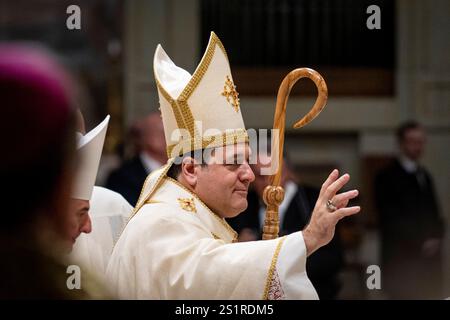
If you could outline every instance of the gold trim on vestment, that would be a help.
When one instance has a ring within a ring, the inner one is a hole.
[[[186,101],[177,100],[172,98],[163,87],[155,76],[157,88],[165,99],[170,103],[172,110],[174,114],[178,129],[186,129],[189,133],[191,138],[195,137],[199,140],[199,135],[195,127],[194,117],[193,116],[191,110],[188,105]]]
[[[167,146],[167,153],[169,158],[180,156],[190,151],[195,150],[200,150],[208,148],[213,148],[240,143],[249,143],[249,139],[246,129],[239,129],[227,130],[227,132],[217,135],[204,137],[202,140],[198,139],[182,140],[180,142]],[[172,154],[174,147],[180,148],[176,154]]]
[[[145,204],[157,204],[162,202],[160,201],[158,201],[150,199],[148,200],[147,201],[146,199]]]
[[[143,205],[145,205],[149,198],[157,188],[166,175],[173,163],[169,164],[171,165],[165,164],[166,167],[161,173],[157,180],[153,186],[149,191],[146,196],[146,199],[141,199],[144,195],[144,190],[147,183],[151,176],[158,171],[159,171],[159,169],[155,171],[148,175],[142,187],[141,192],[135,207],[131,216],[130,219],[136,214]]]
[[[177,198],[181,208],[186,211],[193,213],[197,213],[196,207],[195,205],[194,198]]]
[[[276,248],[273,256],[271,262],[268,274],[266,279],[266,283],[262,300],[268,300],[268,295],[273,276],[276,269],[276,265],[281,248],[283,243],[287,236],[283,236],[285,237],[280,238]]]
[[[144,186],[145,186],[148,180],[151,176],[151,174],[149,174],[146,178],[143,185],[141,189],[140,196],[139,194],[138,200],[129,217],[128,217],[126,222],[122,228],[122,229],[116,242],[114,243],[113,248],[114,250],[115,245],[120,238],[126,227],[131,219],[135,214],[137,212],[136,207],[137,207],[137,203],[139,203],[139,200],[142,196],[144,190]]]
[[[211,32],[211,38],[205,53],[187,85],[186,86],[179,96],[177,100],[186,101],[191,95],[193,93],[205,74],[208,69],[212,59],[215,51],[216,45],[222,50],[228,61],[228,57],[224,47],[220,40],[214,32]]]
[[[215,234],[216,233],[211,232],[211,234],[214,238],[214,239],[218,240],[222,240],[220,237]]]
[[[177,181],[170,177],[165,176],[165,179],[175,184],[189,193],[198,200],[201,205],[220,223],[232,234],[233,234],[233,242],[236,238],[237,240],[238,235],[235,230],[234,231],[230,225],[226,222],[224,218],[222,218],[212,211],[197,195]]]
[[[239,97],[238,99],[239,94],[236,90],[236,87],[228,75],[227,74],[226,78],[223,92],[221,94],[226,97],[227,102],[231,104],[236,112],[239,112],[240,101]],[[233,101],[230,101],[230,97],[231,99]]]

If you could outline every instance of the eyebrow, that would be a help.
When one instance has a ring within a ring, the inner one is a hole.
[[[237,164],[239,158],[244,158],[248,163],[249,159],[249,155],[246,156],[242,154],[233,154],[235,155],[231,157],[227,157],[225,161],[226,161],[225,164],[231,164],[229,163],[236,164]]]

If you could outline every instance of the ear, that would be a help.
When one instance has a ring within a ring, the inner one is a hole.
[[[181,173],[183,177],[184,180],[194,189],[197,183],[197,166],[194,158],[190,157],[184,157],[181,166]]]

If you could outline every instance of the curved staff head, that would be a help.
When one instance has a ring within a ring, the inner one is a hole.
[[[272,162],[271,160],[272,172],[277,172],[270,177],[269,184],[264,191],[263,199],[267,207],[265,222],[263,230],[263,239],[273,239],[277,237],[279,229],[278,212],[278,208],[284,197],[284,191],[280,184],[282,168],[286,111],[287,102],[291,89],[298,80],[305,77],[311,79],[315,84],[318,90],[318,94],[315,103],[309,112],[302,118],[293,125],[295,129],[305,126],[309,123],[322,111],[326,104],[328,96],[328,90],[325,82],[322,76],[315,70],[308,68],[299,68],[290,72],[283,80],[278,91],[274,121],[274,129],[279,129],[279,134],[278,139],[272,138]]]

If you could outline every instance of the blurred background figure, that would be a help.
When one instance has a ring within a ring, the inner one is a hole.
[[[0,289],[0,298],[75,298],[86,297],[86,293],[82,290],[69,291],[66,285],[67,276],[62,254],[68,250],[67,242],[71,240],[72,221],[68,212],[68,207],[73,179],[75,142],[74,129],[74,117],[70,93],[71,88],[69,77],[48,53],[36,48],[23,45],[0,44],[0,80],[1,120],[0,133],[3,138],[4,152],[0,160],[0,178],[5,187],[2,192],[3,209],[6,213],[0,222],[0,253],[3,258],[0,267],[2,278]]]
[[[444,222],[441,216],[431,175],[420,162],[426,143],[425,129],[417,122],[411,121],[403,124],[397,130],[397,139],[399,150],[398,158],[390,165],[379,173],[375,181],[376,203],[379,213],[379,221],[381,237],[381,254],[383,287],[391,299],[443,299],[442,284],[442,241],[444,233]]]
[[[284,199],[279,208],[280,230],[279,235],[283,236],[304,229],[309,222],[311,214],[320,192],[317,188],[299,183],[292,170],[288,160],[284,156],[281,184],[285,191]],[[251,186],[248,197],[248,208],[236,218],[228,219],[229,224],[239,233],[239,241],[249,241],[261,239],[263,230],[266,207],[263,201],[263,192],[269,181],[269,176],[261,174],[263,168],[270,168],[270,155],[261,153],[258,157],[256,164],[252,165],[252,169],[255,175],[255,179]],[[344,264],[344,259],[338,233],[337,231],[332,241],[312,254],[307,260],[306,267],[308,275],[318,294],[320,299],[336,299],[341,286],[338,276]]]
[[[119,193],[133,206],[136,204],[144,182],[148,174],[152,171],[158,168],[167,161],[167,157],[164,132],[162,121],[159,113],[154,112],[140,120],[132,126],[135,138],[137,135],[137,149],[139,152],[131,159],[127,161],[120,167],[116,170],[112,172],[107,181],[106,187]]]

